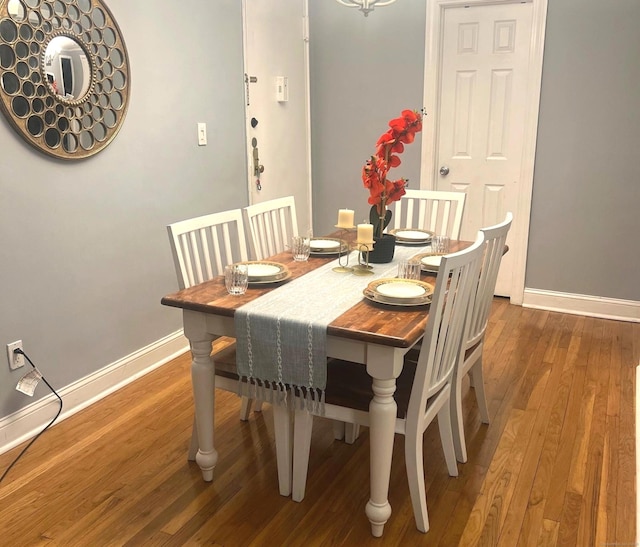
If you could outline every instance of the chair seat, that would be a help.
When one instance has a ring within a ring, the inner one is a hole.
[[[362,364],[336,359],[329,359],[327,366],[327,385],[325,395],[326,403],[334,405],[352,408],[363,411],[368,411],[373,394],[371,378]],[[419,355],[419,348],[412,348],[405,356],[403,370],[396,382],[396,390],[394,395],[397,405],[397,418],[406,419],[410,396]],[[465,353],[465,359],[472,354],[482,341],[478,341],[475,345],[467,349]]]
[[[216,353],[214,357],[215,365],[215,371],[216,375],[235,380],[240,379],[237,373],[236,358],[236,349],[234,345]]]
[[[373,395],[371,375],[369,377],[365,365],[331,358],[328,362],[327,377],[327,386],[325,394],[325,401],[329,404],[352,408],[367,412]],[[397,405],[397,418],[406,419],[409,402],[417,361],[417,351],[413,360],[408,356],[405,360],[403,371],[396,381],[396,391],[394,395]]]

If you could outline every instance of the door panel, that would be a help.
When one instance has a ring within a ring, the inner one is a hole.
[[[442,41],[441,76],[437,171],[441,165],[449,167],[449,175],[436,175],[436,189],[464,191],[467,195],[461,238],[473,240],[478,229],[503,221],[507,211],[517,212],[518,208],[519,179],[522,167],[529,59],[533,7],[531,3],[453,7],[445,10]],[[513,253],[506,253],[496,287],[496,294],[510,296]]]
[[[289,195],[295,196],[299,229],[304,230],[311,227],[310,152],[308,69],[308,43],[306,39],[306,0],[243,0],[244,24],[246,88],[247,150],[250,203],[257,203]],[[254,169],[254,153],[252,139],[256,139],[258,163],[265,169],[256,176]],[[257,183],[259,178],[260,190]]]

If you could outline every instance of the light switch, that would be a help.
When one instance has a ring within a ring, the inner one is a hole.
[[[199,146],[203,146],[207,145],[206,123],[199,123],[197,124],[198,130],[198,144]]]
[[[288,102],[288,78],[285,76],[276,76],[276,98],[278,102]]]

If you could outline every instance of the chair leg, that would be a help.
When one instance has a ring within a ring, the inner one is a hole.
[[[408,429],[405,433],[405,462],[414,516],[418,530],[424,533],[428,532],[429,528],[429,524],[426,500],[426,494],[423,461],[423,436],[416,431],[409,432]]]
[[[192,429],[192,433],[188,455],[188,461],[195,461],[197,453],[199,449],[198,437],[197,434],[196,419],[194,414]]]
[[[292,412],[284,406],[280,405],[273,405],[274,427],[275,432],[277,464],[280,495],[289,496],[291,493],[292,475]]]
[[[252,400],[246,396],[241,396],[241,400],[240,421],[248,421],[250,415]]]
[[[345,442],[348,444],[354,444],[358,437],[360,432],[360,425],[355,423],[345,423]]]
[[[360,428],[359,424],[349,423],[341,422],[343,421],[334,420],[333,422],[334,440],[344,440],[348,444],[352,444],[356,441],[358,437],[360,432]]]
[[[467,455],[464,429],[462,405],[462,377],[461,370],[455,370],[452,383],[450,400],[448,404],[450,407],[450,413],[451,427],[456,458],[462,463],[466,463],[467,459]]]
[[[297,502],[304,500],[306,485],[313,421],[313,415],[305,410],[296,410],[294,417],[294,439],[293,462],[292,499]]]
[[[458,476],[458,470],[454,445],[451,417],[451,408],[448,400],[441,408],[438,414],[438,423],[441,440],[442,445],[448,470],[450,476]]]
[[[481,420],[485,424],[489,424],[489,416],[484,383],[482,362],[482,358],[481,356],[472,368],[470,372],[473,379],[474,387]]]
[[[262,409],[263,401],[259,400],[256,400],[254,406],[254,412],[262,412]]]

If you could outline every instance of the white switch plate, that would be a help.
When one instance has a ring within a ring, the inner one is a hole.
[[[278,102],[288,102],[288,78],[285,76],[276,76],[276,98]]]
[[[197,123],[198,131],[198,144],[199,146],[203,146],[207,145],[207,142],[206,123]]]

